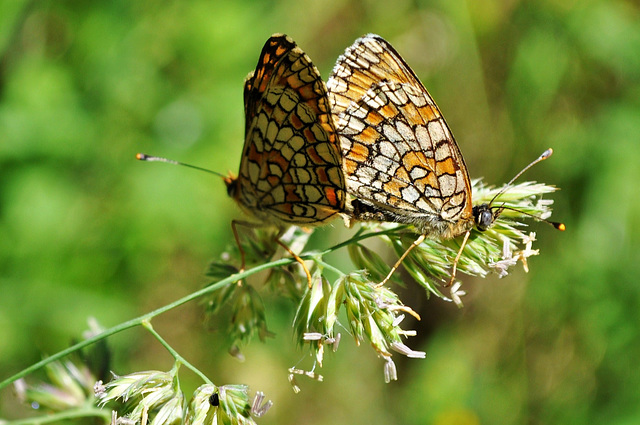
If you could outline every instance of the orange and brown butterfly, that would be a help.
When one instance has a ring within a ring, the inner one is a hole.
[[[245,139],[238,176],[225,178],[229,194],[245,212],[262,222],[282,227],[290,225],[307,226],[317,226],[337,217],[344,212],[346,199],[345,181],[341,166],[341,155],[325,85],[317,69],[306,54],[287,35],[275,34],[269,38],[263,48],[255,71],[249,74],[244,84],[244,93],[246,124]]]
[[[224,179],[228,193],[248,215],[267,225],[274,225],[282,229],[291,225],[308,227],[321,225],[345,213],[346,193],[345,179],[342,169],[342,159],[325,85],[318,71],[309,58],[290,37],[277,33],[268,39],[263,48],[256,69],[245,79],[244,94],[246,125],[245,139],[238,176],[229,176]],[[288,247],[277,241],[302,264],[310,283],[311,277],[303,262]],[[234,225],[234,233],[237,239],[237,232]]]
[[[346,189],[340,149],[324,81],[310,59],[289,36],[274,33],[266,42],[262,50],[255,70],[248,75],[244,84],[244,102],[246,123],[244,145],[237,177],[231,175],[223,177],[229,195],[252,220],[251,222],[233,221],[232,227],[241,255],[242,269],[245,264],[245,256],[239,240],[237,225],[252,227],[275,226],[282,231],[291,225],[310,227],[321,225],[345,213]],[[310,284],[311,276],[303,261],[277,237],[277,242],[284,248],[302,265]],[[138,153],[138,159],[154,161],[177,162]],[[202,168],[180,163],[193,168]]]
[[[238,176],[229,176],[224,179],[228,193],[248,215],[262,224],[274,225],[281,229],[294,225],[308,227],[321,225],[337,217],[345,211],[346,189],[340,149],[330,108],[325,84],[318,71],[309,58],[289,36],[274,33],[266,42],[260,55],[256,69],[246,77],[244,88],[245,118],[245,139]],[[276,239],[302,266],[310,283],[311,276],[303,261],[285,245]],[[239,239],[235,225],[243,222],[233,222],[234,236]],[[245,254],[241,251],[243,266]]]
[[[470,178],[462,155],[450,129],[436,104],[414,72],[391,45],[380,36],[369,34],[357,40],[339,57],[327,84],[331,105],[340,139],[348,193],[353,196],[352,207],[354,220],[403,223],[414,225],[421,236],[404,253],[382,283],[388,280],[412,248],[423,242],[425,238],[448,239],[465,234],[464,246],[474,225],[480,230],[486,230],[501,212],[501,208],[492,207],[491,203],[473,206]],[[451,283],[453,279],[462,247],[454,261]],[[552,155],[549,149],[535,163]]]

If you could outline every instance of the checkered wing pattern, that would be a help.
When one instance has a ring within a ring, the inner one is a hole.
[[[265,43],[256,70],[247,77],[244,90],[246,125],[245,141],[238,178],[227,177],[228,192],[245,211],[262,221],[282,226],[291,224],[305,226],[319,225],[335,217],[345,209],[346,190],[340,150],[327,96],[326,87],[317,70],[307,55],[287,35],[274,35]]]
[[[377,35],[368,35],[359,39],[340,56],[327,83],[332,111],[336,117],[336,126],[340,139],[348,193],[354,197],[353,214],[355,219],[385,221],[413,224],[425,235],[436,238],[451,238],[466,232],[473,224],[470,182],[464,160],[449,128],[436,104],[415,74],[390,44]]]

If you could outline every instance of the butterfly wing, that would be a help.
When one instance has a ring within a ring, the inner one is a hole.
[[[341,154],[327,96],[326,87],[317,70],[307,55],[286,35],[274,35],[265,44],[255,71],[246,78],[244,91],[246,126],[245,141],[238,179],[239,188],[236,192],[236,199],[246,210],[262,219],[279,224],[291,224],[311,226],[323,223],[344,211],[346,195],[344,175],[342,171]]]
[[[348,192],[356,198],[354,205],[356,218],[398,222],[414,224],[425,234],[435,237],[454,237],[466,231],[473,223],[470,180],[463,158],[449,128],[432,98],[414,73],[390,44],[377,35],[368,35],[357,40],[339,59],[327,84],[332,110],[336,117],[336,127],[340,137]]]

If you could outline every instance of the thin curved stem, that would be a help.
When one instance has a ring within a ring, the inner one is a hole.
[[[339,249],[357,242],[374,237],[380,237],[378,236],[393,234],[405,230],[407,226],[399,226],[394,228],[378,231],[365,233],[361,232],[356,233],[353,237],[345,241],[335,245],[321,252],[320,255],[325,255]],[[308,255],[301,255],[300,257],[304,259],[308,259]]]
[[[191,370],[201,378],[206,384],[213,385],[206,375],[205,375],[198,369],[189,362],[174,349],[169,345],[167,341],[158,334],[153,327],[149,321],[143,319],[142,326],[150,332],[169,352],[174,358],[179,363],[184,365]]]
[[[119,324],[87,339],[79,342],[44,359],[26,368],[12,376],[0,382],[0,389],[4,388],[13,382],[55,361],[105,338],[128,329],[141,325],[159,315],[216,290],[264,270],[290,264],[296,260],[292,258],[284,258],[257,266],[251,269],[230,276],[213,284],[192,293],[171,303],[161,307],[153,311]],[[321,252],[319,257],[359,241],[370,238],[397,232],[402,227],[375,232],[363,233],[359,231],[351,238]],[[303,259],[313,259],[318,256],[318,252],[299,256]],[[337,273],[345,274],[336,268],[330,268]]]
[[[346,274],[339,269],[327,263],[321,259],[319,258],[315,258],[312,260],[323,267],[324,269],[333,271],[335,273],[339,276],[341,277],[345,275]]]
[[[11,425],[41,425],[49,423],[54,423],[70,419],[74,419],[90,417],[97,417],[103,419],[104,423],[109,423],[111,419],[111,411],[95,407],[83,407],[78,409],[64,411],[45,415],[19,420],[11,421]]]
[[[0,390],[13,382],[43,367],[48,364],[112,335],[134,327],[139,326],[145,321],[149,321],[153,318],[181,305],[205,295],[237,281],[266,269],[282,266],[292,263],[294,260],[290,258],[284,258],[257,266],[249,270],[232,275],[224,279],[190,294],[171,303],[143,315],[119,324],[87,339],[79,342],[44,359],[30,366],[10,377],[0,382]]]

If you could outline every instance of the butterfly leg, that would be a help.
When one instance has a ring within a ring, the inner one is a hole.
[[[312,286],[312,277],[310,272],[303,260],[278,238],[277,237],[276,242],[284,249],[301,265],[307,277],[309,290]]]
[[[394,273],[400,266],[403,261],[412,250],[419,245],[426,239],[426,235],[422,234],[415,240],[412,244],[402,255],[396,262],[389,272],[385,279],[376,286],[381,286],[388,282],[388,281]]]
[[[258,227],[254,224],[249,222],[240,221],[236,220],[232,220],[231,225],[234,238],[240,254],[241,260],[241,266],[239,272],[241,273],[245,271],[245,253],[240,242],[239,235],[237,228],[238,225],[241,225],[245,227],[253,228]],[[241,285],[241,281],[238,281],[238,284]]]
[[[232,223],[232,231],[241,256],[241,265],[240,272],[245,271],[245,253],[240,242],[239,235],[237,228],[240,225],[247,228],[259,228],[264,226],[260,224],[245,221],[233,220]],[[312,285],[312,279],[311,274],[304,261],[285,244],[280,240],[281,232],[275,237],[275,242],[288,252],[302,267],[307,277],[309,289]]]
[[[466,232],[466,233],[460,248],[454,260],[452,270],[451,277],[449,281],[445,286],[448,287],[452,286],[454,282],[457,270],[457,265],[461,257],[463,251],[469,238],[471,231],[472,230],[470,230]]]

